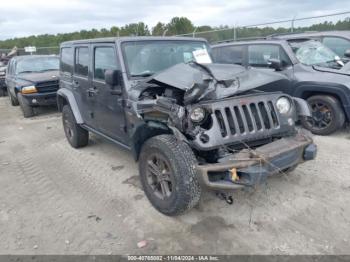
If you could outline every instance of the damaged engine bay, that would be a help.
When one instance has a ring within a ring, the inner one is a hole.
[[[293,105],[295,101],[289,96],[279,93],[266,93],[255,89],[266,85],[278,85],[289,84],[283,76],[272,73],[263,73],[253,69],[247,70],[241,66],[220,64],[212,64],[204,65],[193,62],[186,64],[179,64],[152,76],[135,84],[132,89],[137,92],[139,101],[135,103],[135,109],[140,117],[146,122],[162,124],[167,127],[179,138],[187,142],[194,149],[204,162],[213,163],[217,162],[221,159],[248,146],[252,148],[269,143],[275,140],[296,133],[294,122],[298,119],[294,105],[287,115],[280,114],[276,107],[277,100],[281,97],[289,99]]]

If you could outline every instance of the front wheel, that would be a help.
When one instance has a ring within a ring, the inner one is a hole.
[[[195,206],[199,202],[201,194],[201,188],[197,178],[196,169],[197,161],[191,149],[186,143],[179,141],[172,135],[161,135],[149,139],[143,146],[140,154],[139,163],[139,169],[141,182],[146,195],[153,206],[162,213],[169,216],[173,216],[181,214]]]
[[[323,95],[317,95],[306,99],[310,106],[312,113],[312,117],[308,119],[304,118],[301,121],[302,125],[313,133],[319,135],[328,135],[334,132],[339,129],[344,125],[345,119],[345,115],[340,103],[337,99],[331,96]]]
[[[13,97],[8,87],[7,89],[7,93],[9,97],[11,105],[14,106],[18,106],[19,104],[18,99],[15,97]]]
[[[6,96],[6,92],[4,88],[0,87],[0,97]]]
[[[18,101],[20,106],[23,113],[23,115],[26,119],[27,118],[34,116],[34,112],[33,107],[27,104],[24,99],[22,95],[22,94],[19,93],[18,96]]]

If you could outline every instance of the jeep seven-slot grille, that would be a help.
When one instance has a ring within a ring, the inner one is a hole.
[[[279,127],[279,122],[276,111],[275,107],[271,101],[263,101],[242,105],[236,105],[228,107],[229,106],[218,109],[215,109],[214,113],[217,120],[219,124],[222,137],[225,137],[229,135],[239,135],[258,132],[258,131],[262,131],[275,129]]]
[[[43,93],[50,92],[54,92],[58,90],[59,86],[59,81],[57,80],[53,81],[51,81],[39,83],[35,85],[38,91],[38,92]]]

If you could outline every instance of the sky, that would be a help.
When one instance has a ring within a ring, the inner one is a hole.
[[[173,16],[184,16],[190,19],[196,26],[205,25],[217,26],[221,25],[240,26],[296,18],[340,12],[350,11],[350,0],[344,0],[236,0],[164,0],[77,0],[2,0],[0,4],[0,40],[31,35],[64,33],[96,28],[96,29],[107,28],[143,21],[151,28],[158,22],[168,23]],[[326,19],[316,19],[305,22],[296,22],[296,26],[321,22]],[[335,21],[346,18],[345,15],[327,19]],[[289,24],[280,24],[280,26],[289,26]]]

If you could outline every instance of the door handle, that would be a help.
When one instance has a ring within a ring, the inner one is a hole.
[[[96,87],[92,88],[87,89],[87,92],[90,97],[93,96],[98,93],[98,91]]]
[[[74,80],[73,83],[73,88],[78,88],[80,86],[79,82]]]

